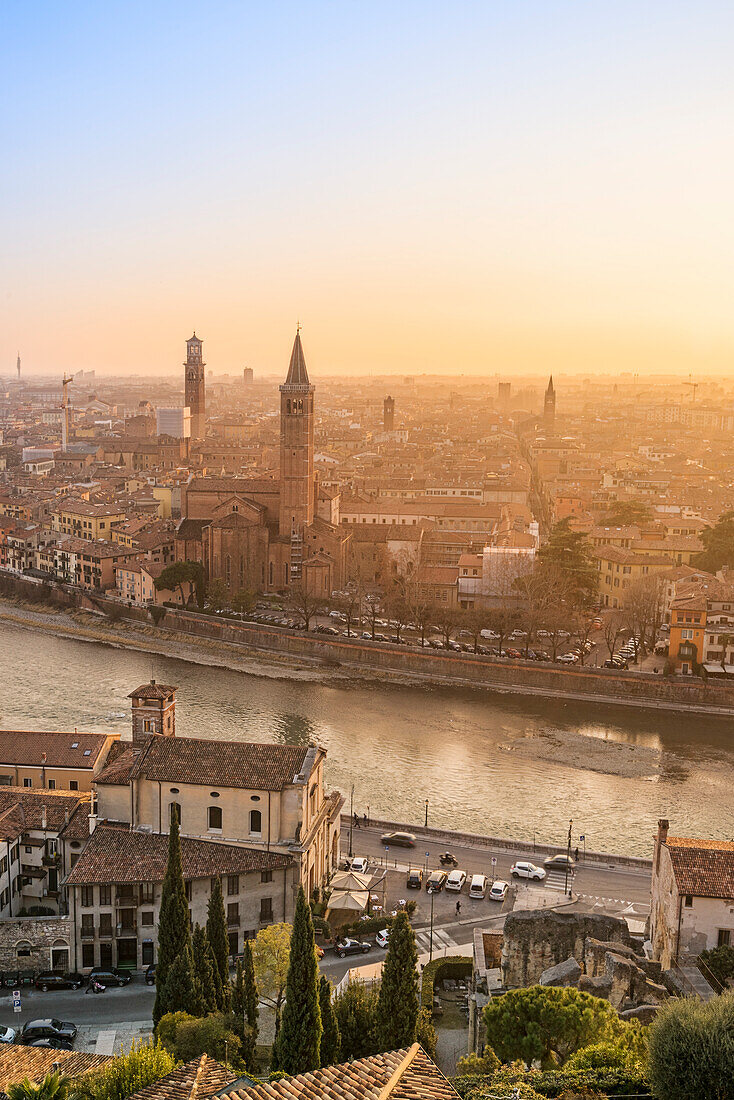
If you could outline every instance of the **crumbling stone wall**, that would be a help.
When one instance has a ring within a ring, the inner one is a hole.
[[[69,916],[45,916],[32,918],[11,918],[0,921],[0,970],[33,970],[37,972],[53,968],[53,949],[62,952],[64,945],[68,948],[66,968],[72,956],[74,938],[73,933],[73,924]],[[22,953],[29,949],[30,955]]]
[[[585,942],[589,938],[606,942],[613,941],[627,948],[630,943],[630,935],[626,922],[619,918],[602,914],[562,913],[544,910],[511,912],[505,920],[502,959],[503,982],[506,988],[518,988],[536,984],[543,972],[573,956],[583,966]]]

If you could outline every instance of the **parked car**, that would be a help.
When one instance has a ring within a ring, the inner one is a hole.
[[[473,874],[470,885],[469,894],[470,898],[478,899],[482,899],[486,896],[487,886],[487,878],[482,874]]]
[[[436,870],[431,872],[427,882],[427,891],[430,893],[440,892],[445,885],[448,877],[446,872],[441,870]]]
[[[528,861],[516,861],[511,868],[511,873],[512,877],[541,881],[546,878],[546,871],[542,868]]]
[[[548,857],[544,860],[544,866],[548,868],[565,870],[567,868],[575,868],[575,862],[573,858],[565,854],[556,854],[556,855]]]
[[[11,1044],[15,1042],[17,1033],[15,1029],[4,1025],[0,1025],[0,1043]]]
[[[629,667],[626,659],[622,657],[617,657],[615,656],[604,661],[603,667],[607,668],[611,668],[619,670],[625,670]]]
[[[146,968],[145,979],[145,983],[148,985],[154,985],[156,980],[156,963],[152,963]]]
[[[408,868],[406,884],[408,888],[419,889],[422,887],[423,877],[423,870],[420,868]]]
[[[131,972],[117,969],[97,968],[93,968],[90,973],[89,978],[89,983],[93,980],[105,986],[112,986],[116,985],[119,987],[129,984],[132,978]]]
[[[503,902],[509,890],[509,883],[502,880],[496,880],[493,883],[489,893],[490,900]]]
[[[35,983],[35,970],[15,970],[9,971],[3,973],[3,987],[12,989],[18,988],[24,985],[31,985]]]
[[[467,874],[464,870],[456,869],[449,873],[445,886],[447,891],[461,891],[466,881]]]
[[[41,1038],[30,1042],[25,1045],[35,1048],[40,1048],[70,1051],[74,1050],[73,1041],[63,1038]]]
[[[350,870],[360,874],[364,874],[368,873],[369,860],[365,857],[354,857],[350,863]]]
[[[405,847],[415,847],[416,839],[415,835],[409,832],[402,832],[399,831],[386,833],[381,836],[381,842],[383,846],[389,846],[391,845]]]
[[[578,663],[579,657],[577,653],[570,652],[561,655],[557,657],[557,661],[561,663],[569,664],[573,664]]]
[[[54,989],[80,989],[84,984],[84,978],[82,974],[78,973],[65,973],[50,971],[44,971],[37,975],[35,982],[35,987],[43,992],[47,992]]]
[[[389,941],[389,929],[385,928],[377,932],[376,937],[376,945],[381,948],[387,948]]]
[[[349,938],[337,942],[334,947],[334,952],[340,959],[350,955],[370,952],[372,944],[366,942],[362,942]]]
[[[27,1045],[36,1040],[50,1039],[52,1040],[63,1039],[73,1043],[77,1035],[77,1027],[73,1023],[55,1018],[46,1018],[28,1021],[21,1030],[20,1041],[23,1045]]]

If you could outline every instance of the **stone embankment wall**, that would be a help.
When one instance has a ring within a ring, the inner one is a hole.
[[[258,624],[253,624],[168,608],[158,628],[195,638],[213,640],[256,651],[278,653],[281,657],[338,667],[368,670],[388,678],[392,675],[422,679],[436,683],[461,683],[514,693],[586,700],[594,703],[628,705],[729,716],[734,716],[734,683],[690,677],[667,677],[651,673],[624,672],[592,667],[554,667],[529,661],[503,661],[472,654],[419,649],[386,643],[375,643],[359,638],[336,638]],[[64,586],[44,586],[56,601],[64,605],[104,611],[134,621],[151,623],[146,609],[133,608]],[[39,586],[23,578],[10,578],[20,596]]]

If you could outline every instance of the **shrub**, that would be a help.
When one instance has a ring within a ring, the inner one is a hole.
[[[150,611],[150,615],[153,622],[156,626],[158,626],[166,614],[166,608],[161,606],[151,606]]]
[[[196,1018],[184,1012],[177,1012],[164,1015],[156,1027],[156,1036],[164,1047],[179,1061],[188,1062],[205,1053],[212,1058],[222,1062],[226,1061],[236,1067],[241,1067],[241,1042],[234,1030],[235,1022],[230,1015],[214,1013],[202,1018]]]
[[[122,1100],[157,1081],[175,1068],[176,1060],[159,1040],[155,1043],[133,1043],[129,1053],[116,1057],[99,1069],[83,1076],[75,1084],[74,1094],[82,1100]]]
[[[726,993],[706,1003],[690,999],[672,1001],[662,1007],[649,1029],[648,1071],[654,1094],[661,1100],[700,1100],[704,1097],[724,1099],[733,1096],[734,1068],[734,993]]]
[[[432,1009],[434,992],[434,987],[437,981],[449,978],[464,979],[471,976],[473,963],[471,958],[462,956],[434,959],[424,967],[422,978],[421,1005]]]
[[[421,1008],[418,1015],[416,1034],[416,1038],[425,1052],[435,1061],[437,1048],[437,1034],[433,1024],[431,1010],[427,1008]]]
[[[704,976],[708,969],[723,987],[729,980],[734,977],[734,947],[724,945],[719,947],[701,952],[700,959],[704,966]]]

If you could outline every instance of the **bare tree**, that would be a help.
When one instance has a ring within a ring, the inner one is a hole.
[[[650,639],[654,640],[664,615],[663,593],[664,587],[659,577],[652,575],[639,577],[626,591],[623,612],[623,619],[626,627],[631,631],[633,644],[635,649],[635,662],[639,659],[640,654],[645,655],[647,651],[647,644]]]
[[[377,621],[379,619],[381,611],[381,602],[374,596],[366,597],[365,604],[365,615],[369,624],[372,641],[374,640],[376,631]]]
[[[383,601],[384,609],[399,642],[401,638],[401,632],[410,621],[410,613],[402,584],[396,584],[394,588],[386,594]]]
[[[361,595],[356,587],[349,589],[340,596],[332,600],[334,609],[340,611],[345,620],[347,631],[347,636],[351,637],[352,627],[353,624],[359,624],[360,619]]]
[[[461,617],[461,609],[456,606],[450,605],[447,600],[446,604],[440,603],[434,603],[432,617],[433,621],[438,628],[440,634],[444,642],[445,647],[448,648],[453,634],[459,624]]]
[[[305,631],[309,630],[312,619],[324,609],[324,601],[313,595],[302,580],[292,586],[288,597],[289,607]]]
[[[487,610],[481,607],[476,606],[466,609],[463,613],[461,623],[463,628],[469,632],[473,640],[474,652],[478,653],[479,640],[481,637],[481,631],[487,626]]]
[[[415,628],[420,632],[421,644],[425,643],[426,630],[432,620],[433,603],[414,574],[410,579],[406,587],[406,597],[410,620]]]
[[[502,652],[504,640],[515,628],[519,619],[519,612],[514,603],[508,597],[495,607],[487,608],[485,612],[485,627],[497,635],[499,652]]]
[[[603,630],[605,642],[609,652],[610,659],[614,656],[618,642],[625,628],[624,617],[620,611],[615,609],[611,613],[604,617]]]

